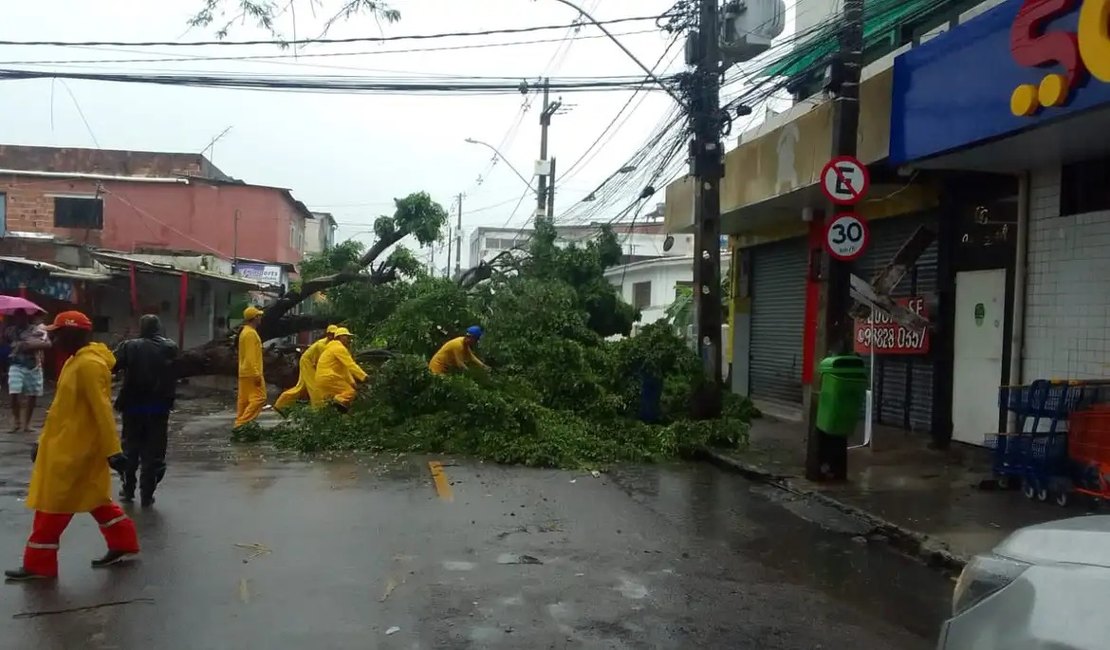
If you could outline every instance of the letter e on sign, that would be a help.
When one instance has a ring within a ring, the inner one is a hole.
[[[829,223],[826,228],[825,247],[830,256],[840,261],[852,261],[861,256],[866,249],[870,238],[869,228],[866,221],[860,216],[853,214],[837,214]]]
[[[831,159],[823,168],[821,174],[821,188],[826,197],[836,205],[853,205],[859,202],[868,191],[870,182],[868,170],[859,160],[850,156],[842,156]]]

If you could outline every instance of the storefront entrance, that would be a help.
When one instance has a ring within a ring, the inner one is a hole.
[[[1006,269],[960,272],[956,277],[954,361],[952,406],[953,440],[978,445],[983,445],[984,434],[997,432],[999,425],[999,411],[996,388],[1002,380],[1006,322]]]

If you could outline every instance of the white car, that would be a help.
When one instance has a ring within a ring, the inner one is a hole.
[[[953,595],[953,617],[943,624],[938,647],[942,650],[1104,650],[1110,647],[1110,516],[1086,516],[1050,522],[1017,530],[988,554],[976,556],[965,568],[958,581]]]

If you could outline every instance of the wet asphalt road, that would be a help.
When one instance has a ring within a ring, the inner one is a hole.
[[[62,542],[60,580],[55,584],[7,585],[0,592],[0,647],[22,649],[425,648],[852,648],[928,648],[947,607],[952,582],[879,544],[859,543],[857,524],[839,514],[705,465],[626,467],[601,475],[494,466],[444,458],[445,493],[437,492],[425,457],[305,460],[252,448],[232,448],[224,442],[229,416],[180,415],[169,473],[154,509],[134,512],[144,547],[141,561],[113,571],[92,571],[87,564],[103,547],[91,517],[77,517]],[[31,517],[22,502],[29,473],[24,440],[0,443],[0,547],[11,566],[17,566]],[[117,602],[129,602],[95,609],[30,617],[26,614]]]

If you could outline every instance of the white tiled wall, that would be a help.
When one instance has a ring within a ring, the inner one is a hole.
[[[1090,379],[1110,377],[1110,211],[1060,217],[1060,172],[1058,168],[1034,171],[1031,180],[1028,264],[1023,382],[1044,378]]]

